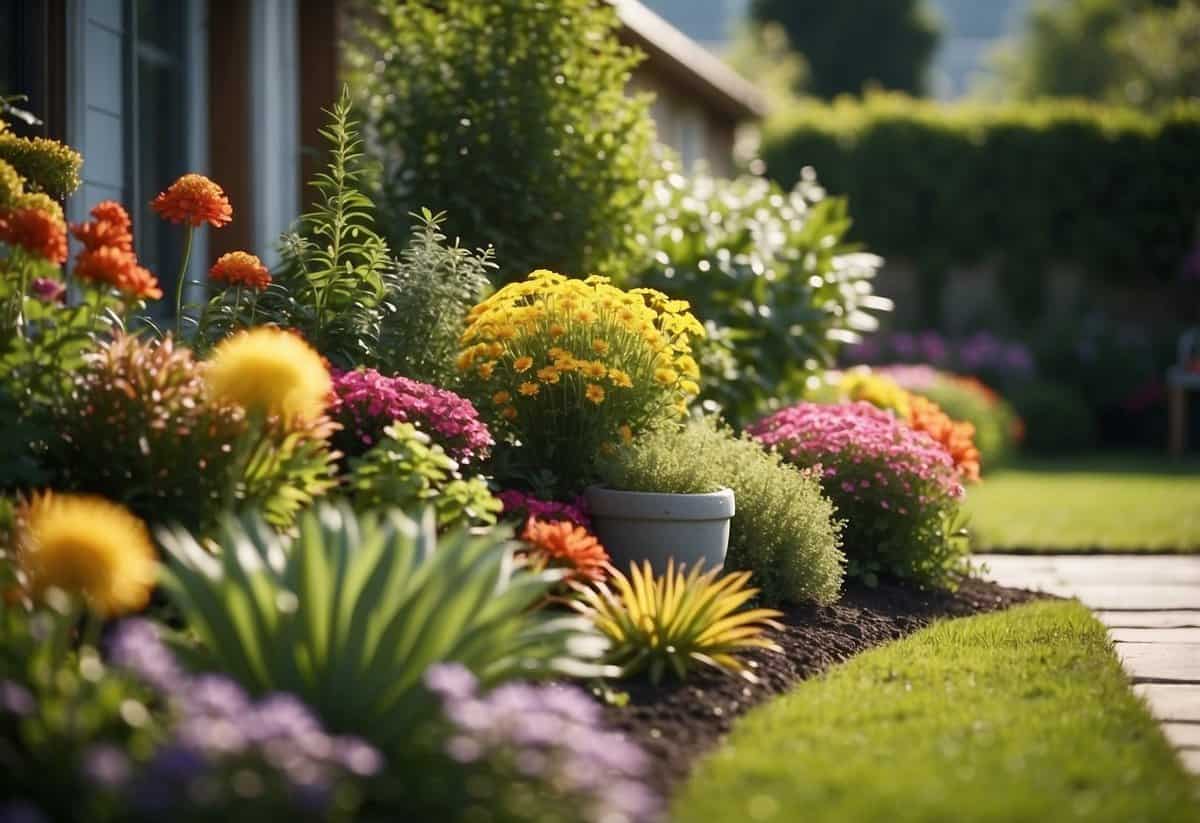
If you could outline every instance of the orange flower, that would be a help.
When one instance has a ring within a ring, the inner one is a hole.
[[[216,229],[232,221],[232,207],[220,186],[202,175],[191,173],[182,176],[152,201],[152,206],[165,220],[197,227],[207,222]]]
[[[153,274],[139,265],[136,256],[131,252],[112,246],[104,246],[93,250],[84,250],[77,258],[74,273],[81,280],[114,288],[131,297],[150,299],[162,298],[162,293]]]
[[[90,251],[106,246],[113,247],[127,251],[132,251],[131,221],[127,212],[119,203],[109,200],[97,204],[90,212],[94,220],[86,223],[76,224],[71,227],[72,234]]]
[[[234,286],[246,286],[259,291],[265,290],[272,280],[267,268],[257,256],[243,251],[236,251],[222,255],[210,269],[209,275],[212,280]]]
[[[36,207],[25,207],[7,212],[0,216],[0,241],[23,249],[30,254],[52,263],[61,265],[67,258],[67,233],[65,223],[60,216]]]
[[[596,538],[585,529],[569,521],[549,522],[530,517],[520,538],[529,546],[530,560],[537,566],[543,568],[549,566],[565,568],[571,571],[571,577],[596,581],[602,580],[605,576],[604,566],[611,558]]]
[[[979,482],[981,469],[980,454],[973,441],[975,429],[972,423],[954,421],[935,403],[920,395],[911,395],[909,427],[924,432],[944,447],[951,456],[960,475],[966,482]]]

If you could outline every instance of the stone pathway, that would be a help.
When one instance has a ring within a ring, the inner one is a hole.
[[[1015,555],[979,555],[975,558],[989,567],[986,576],[1004,585],[1040,590],[1066,597],[1076,597],[1093,611],[1107,627],[1135,691],[1145,699],[1188,768],[1200,775],[1200,556],[1072,555],[1019,556]]]

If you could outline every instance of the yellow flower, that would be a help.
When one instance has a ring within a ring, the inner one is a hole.
[[[496,365],[495,361],[488,361],[479,365],[477,372],[480,377],[485,380],[491,379]]]
[[[511,394],[507,391],[500,390],[492,395],[492,401],[497,405],[504,405],[511,401]]]
[[[694,358],[689,355],[680,356],[676,361],[676,365],[681,372],[686,376],[694,380],[699,377],[699,368]]]
[[[623,442],[627,444],[631,442],[633,438],[632,428],[627,424],[622,424],[618,429],[619,434]]]
[[[560,382],[560,373],[558,369],[554,367],[545,367],[538,370],[536,374],[539,379],[548,384],[556,384]]]
[[[475,353],[473,349],[466,349],[459,354],[456,360],[456,366],[460,371],[464,371],[470,368],[474,361],[475,357]]]
[[[562,372],[571,372],[581,368],[582,362],[570,355],[567,355],[562,358],[556,359],[553,366]]]
[[[332,387],[330,375],[321,356],[296,334],[265,326],[238,333],[222,341],[212,352],[205,373],[205,380],[213,396],[219,400],[235,403],[250,411],[291,420],[313,420],[324,412]]]
[[[487,355],[492,358],[498,358],[503,354],[504,350],[503,346],[498,343],[487,344],[485,350]]]
[[[560,347],[555,346],[548,349],[548,354],[550,358],[555,360],[569,358],[573,356],[570,353]]]
[[[518,388],[519,393],[524,396],[536,396],[540,391],[540,386],[536,383],[527,381],[520,384]]]
[[[686,393],[694,395],[699,393],[700,389],[699,385],[694,381],[685,379],[680,382],[681,389]]]
[[[609,343],[601,339],[596,339],[592,341],[591,346],[592,350],[597,354],[602,355],[606,354],[610,348]]]
[[[157,577],[157,557],[145,524],[125,508],[100,497],[47,493],[34,497],[23,509],[17,538],[20,566],[27,576],[32,595],[38,599],[51,587],[82,596],[90,608],[102,616],[109,617],[139,610],[146,605]]]
[[[495,335],[498,340],[504,341],[514,339],[517,335],[517,331],[514,326],[506,324],[497,328]]]
[[[609,370],[608,375],[611,381],[617,386],[630,389],[633,385],[631,378],[625,371],[613,368]]]
[[[549,327],[548,332],[551,338],[556,339],[562,336],[566,333],[566,329],[560,324],[555,323]]]
[[[588,400],[597,405],[603,403],[605,398],[605,390],[597,384],[589,383],[586,388],[585,395]]]
[[[607,367],[602,363],[598,361],[587,361],[583,367],[583,372],[589,377],[595,379],[604,378],[608,372]]]
[[[665,386],[669,386],[674,384],[678,378],[678,374],[674,369],[667,367],[660,367],[655,370],[654,375],[655,381],[661,385]]]
[[[590,309],[582,308],[575,315],[576,319],[583,323],[589,324],[595,321],[597,317],[596,313]]]
[[[521,356],[514,361],[513,365],[514,371],[522,373],[527,371],[532,367],[534,362],[532,357],[528,356]]]
[[[501,413],[502,417],[508,420],[514,420],[517,416],[517,411],[515,407],[510,406],[506,406]]]

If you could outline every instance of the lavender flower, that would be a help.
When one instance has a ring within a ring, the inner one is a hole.
[[[37,707],[32,693],[22,685],[11,680],[3,679],[0,683],[0,711],[22,717],[31,714]]]
[[[64,303],[67,289],[64,283],[50,278],[39,277],[33,279],[30,289],[34,296],[46,303]]]
[[[442,700],[444,714],[454,728],[444,748],[454,761],[465,764],[482,762],[510,764],[518,778],[541,781],[567,793],[590,821],[633,823],[656,820],[661,812],[661,801],[639,779],[647,764],[645,752],[621,735],[602,729],[600,708],[586,694],[572,687],[510,683],[480,695],[476,678],[460,664],[438,664],[427,670],[424,684]]]

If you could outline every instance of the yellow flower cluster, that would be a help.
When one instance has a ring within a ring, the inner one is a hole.
[[[611,442],[662,420],[686,414],[690,398],[699,392],[699,368],[692,354],[692,341],[704,336],[704,328],[689,311],[689,304],[651,289],[622,290],[602,276],[575,279],[540,269],[523,281],[506,286],[471,310],[456,365],[486,409],[490,400],[494,418],[499,418],[525,444],[565,438]],[[548,451],[563,452],[561,444]]]
[[[852,401],[866,401],[879,408],[893,411],[897,417],[907,421],[911,418],[911,395],[890,378],[875,374],[866,369],[854,369],[844,373],[838,385],[838,390],[841,395]]]

